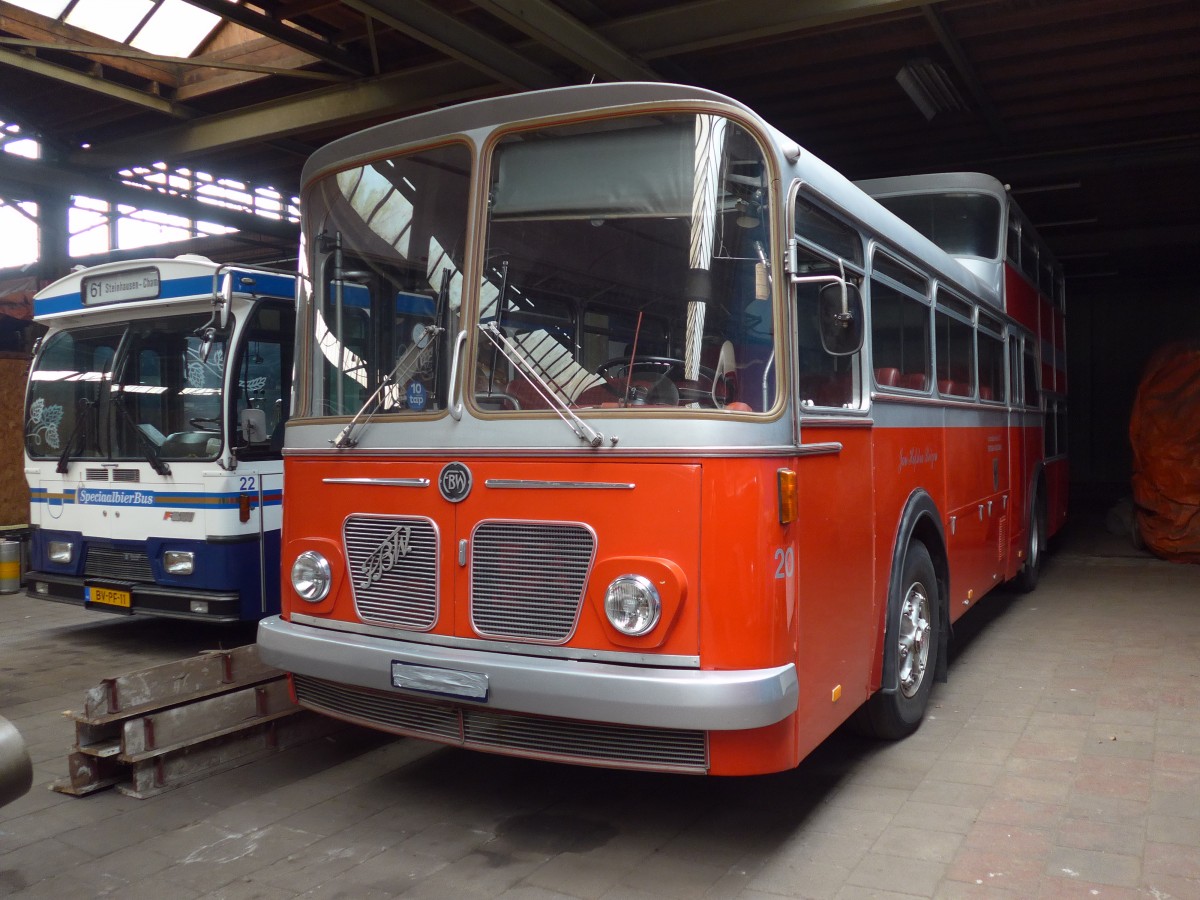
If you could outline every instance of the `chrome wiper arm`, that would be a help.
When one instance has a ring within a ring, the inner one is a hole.
[[[389,386],[404,383],[418,367],[421,355],[445,329],[439,326],[427,326],[419,339],[413,342],[400,357],[391,373],[385,376],[377,388],[367,399],[355,415],[330,443],[337,449],[351,448],[357,445],[358,439],[355,435],[356,427],[360,434],[373,417],[378,408],[378,400]],[[363,418],[370,408],[370,414]]]
[[[88,435],[88,414],[93,402],[84,397],[79,397],[76,406],[76,419],[70,435],[64,443],[64,448],[58,459],[56,466],[56,473],[65,474],[69,471],[69,467],[72,455],[72,449],[78,444],[78,452],[81,456],[86,446]]]
[[[594,448],[600,447],[605,441],[604,435],[591,427],[572,410],[538,368],[507,336],[494,322],[480,323],[479,328],[492,344],[512,363],[527,376],[530,384],[555,413],[562,419],[579,439]],[[618,438],[614,437],[608,439],[614,446]]]

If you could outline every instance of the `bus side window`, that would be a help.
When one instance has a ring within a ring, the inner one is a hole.
[[[292,345],[295,325],[294,312],[290,307],[262,304],[257,308],[249,325],[237,365],[236,383],[232,423],[237,432],[233,440],[237,446],[278,453],[281,446],[283,425],[288,417],[292,366]],[[265,427],[263,436],[247,438],[237,427],[244,409],[261,409],[265,415]]]
[[[884,282],[874,278],[871,284],[870,302],[872,330],[872,362],[878,383],[882,386],[925,392],[930,388],[930,344],[929,309],[924,303]]]
[[[797,391],[802,407],[854,408],[860,406],[861,388],[861,352],[837,356],[827,353],[822,341],[820,328],[821,290],[833,282],[796,284],[794,294],[797,325],[798,380]],[[794,227],[800,243],[796,255],[796,276],[844,276],[855,284],[862,283],[855,270],[863,266],[862,238],[856,230],[798,196],[795,205]],[[807,244],[828,248],[829,253],[821,253],[808,248]]]
[[[826,352],[821,336],[821,291],[831,283],[800,283],[794,287],[797,317],[798,393],[802,406],[841,408],[857,406],[858,387],[856,375],[859,371],[860,353],[838,356]],[[799,249],[797,273],[802,276],[839,275],[839,269],[835,264],[805,250]]]
[[[1005,377],[1005,351],[1002,339],[981,328],[978,332],[979,382],[980,400],[985,401],[1003,402],[1007,399],[1005,393],[1006,386]]]
[[[1040,368],[1032,341],[1026,338],[1023,358],[1024,364],[1024,403],[1026,407],[1035,408],[1041,408],[1041,398],[1039,372]]]
[[[969,304],[939,287],[937,293],[937,306],[935,310],[936,360],[938,390],[941,395],[957,397],[972,397],[975,393],[975,380],[976,372],[974,327],[971,322],[972,310]]]

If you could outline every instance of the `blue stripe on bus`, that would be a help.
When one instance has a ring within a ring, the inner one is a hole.
[[[212,296],[214,283],[212,275],[205,275],[161,280],[159,297],[90,305],[83,304],[81,289],[48,297],[34,298],[34,316],[40,316],[128,303],[135,304],[193,297],[203,299]],[[295,279],[290,276],[255,272],[248,272],[247,277],[254,277],[253,294],[292,300],[295,295]]]
[[[199,492],[160,492],[122,488],[81,488],[52,492],[46,488],[40,487],[31,489],[31,502],[48,504],[56,501],[61,504],[155,508],[194,508],[218,510],[239,508],[242,496],[257,502],[259,494],[246,492],[209,493]],[[279,506],[282,502],[282,489],[272,489],[263,492],[263,506]]]

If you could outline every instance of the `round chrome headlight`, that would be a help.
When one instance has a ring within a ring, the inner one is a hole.
[[[631,636],[641,636],[652,630],[658,623],[661,613],[661,603],[659,594],[653,583],[643,576],[628,574],[614,579],[608,586],[605,597],[605,610],[608,620],[618,631]]]
[[[320,553],[309,550],[298,555],[291,569],[291,582],[294,590],[301,599],[311,603],[319,602],[327,596],[331,585],[331,571],[329,563]]]

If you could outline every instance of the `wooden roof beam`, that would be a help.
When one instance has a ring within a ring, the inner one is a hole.
[[[652,68],[556,5],[545,0],[473,0],[476,5],[580,66],[584,71],[593,73],[607,80],[620,81],[661,81],[659,74]]]
[[[535,89],[556,87],[565,84],[562,78],[487,34],[476,29],[425,0],[342,0],[343,4],[449,56],[476,69],[503,84],[516,89]]]
[[[332,42],[313,35],[307,31],[292,27],[277,19],[254,11],[242,5],[231,3],[226,0],[187,0],[192,5],[213,13],[268,37],[309,54],[326,63],[353,75],[360,76],[370,74],[355,56]]]

